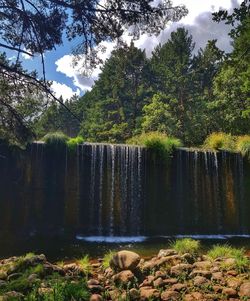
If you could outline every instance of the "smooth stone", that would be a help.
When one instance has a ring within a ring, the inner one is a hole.
[[[125,250],[124,250],[116,253],[113,257],[110,262],[110,266],[116,270],[129,270],[134,271],[137,267],[140,262],[140,257],[137,253]]]
[[[103,297],[101,295],[97,294],[92,294],[90,298],[90,301],[103,301]]]

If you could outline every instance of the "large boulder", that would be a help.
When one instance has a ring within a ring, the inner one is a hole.
[[[137,267],[140,261],[140,257],[137,253],[125,250],[124,250],[116,253],[113,257],[110,262],[110,266],[115,270],[121,271],[125,270],[129,270],[134,271]]]

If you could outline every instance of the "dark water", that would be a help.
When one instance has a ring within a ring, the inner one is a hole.
[[[113,244],[83,242],[75,239],[76,236],[81,237],[123,237],[191,235],[237,235],[243,237],[250,234],[250,164],[238,154],[180,149],[176,151],[168,162],[141,147],[122,145],[92,144],[79,145],[75,152],[70,152],[64,147],[50,147],[38,143],[30,146],[26,151],[12,150],[0,144],[0,256],[34,250],[46,250],[54,258],[58,254],[71,254],[81,252],[85,248],[94,254],[98,250],[109,248]],[[131,247],[145,246],[149,249],[158,244],[151,240],[144,243],[135,244]],[[50,237],[61,237],[56,239]]]

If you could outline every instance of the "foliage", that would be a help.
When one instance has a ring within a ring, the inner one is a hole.
[[[110,267],[110,262],[113,257],[115,253],[115,252],[110,250],[109,252],[105,254],[103,258],[102,265],[103,269],[108,269],[106,268]]]
[[[200,241],[191,239],[192,238],[182,238],[184,239],[179,239],[174,242],[171,244],[171,248],[172,248],[178,252],[178,253],[182,254],[189,253],[192,255],[196,255],[198,252],[200,248]]]
[[[61,132],[55,132],[53,133],[49,133],[43,137],[43,141],[46,142],[44,143],[50,147],[56,148],[60,148],[64,146],[66,146],[67,142],[69,139],[66,135]]]
[[[143,133],[127,140],[127,143],[130,144],[145,146],[146,148],[150,150],[157,156],[159,156],[163,158],[169,158],[175,148],[180,147],[182,144],[180,140],[176,138],[172,137],[169,137],[165,134],[158,132],[149,132],[147,133]]]
[[[235,151],[235,137],[229,134],[228,134],[220,132],[218,133],[213,133],[208,136],[205,141],[203,146],[209,149],[220,150]]]
[[[237,151],[239,152],[244,156],[248,157],[250,160],[250,136],[248,135],[244,135],[246,136],[241,136],[237,138],[236,147]]]
[[[81,144],[85,141],[84,140],[82,136],[76,136],[78,137],[70,138],[67,142],[67,146],[69,150],[74,151],[77,147],[77,145]]]
[[[87,275],[91,272],[91,267],[89,255],[85,255],[85,256],[77,261],[77,262],[80,266],[84,273]]]

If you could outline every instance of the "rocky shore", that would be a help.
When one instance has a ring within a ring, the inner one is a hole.
[[[111,255],[108,267],[104,265],[103,259],[82,262],[78,261],[71,263],[62,263],[53,264],[47,261],[45,255],[28,254],[22,257],[16,257],[0,260],[0,301],[17,300],[59,300],[89,300],[93,301],[116,300],[157,300],[168,301],[175,300],[194,301],[228,300],[232,301],[243,300],[250,300],[250,276],[249,257],[241,258],[241,264],[238,257],[222,257],[212,258],[207,255],[199,255],[188,253],[182,254],[173,249],[159,250],[158,255],[148,259],[144,259],[134,252],[123,250]]]

